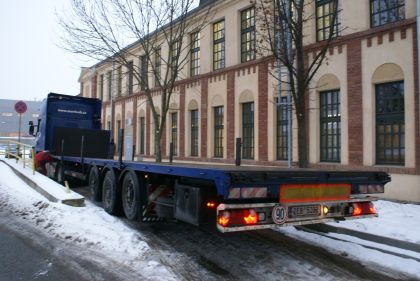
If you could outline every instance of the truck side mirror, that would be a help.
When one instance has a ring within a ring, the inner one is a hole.
[[[37,133],[35,134],[38,134],[40,127],[41,119],[38,119],[36,127],[37,127]]]
[[[34,126],[33,121],[29,121],[29,135],[32,135],[33,137],[34,133]]]

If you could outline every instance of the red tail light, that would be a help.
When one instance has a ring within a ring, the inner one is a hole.
[[[209,208],[214,208],[216,206],[215,202],[209,201],[211,202],[207,202],[206,206]]]
[[[257,212],[253,209],[232,209],[228,211],[226,210],[219,212],[217,220],[218,224],[224,227],[229,226],[237,226],[252,225],[257,224],[259,220],[259,216]]]
[[[244,216],[243,218],[246,224],[256,224],[258,221],[258,216],[254,209],[252,209],[247,212],[248,211],[244,211]]]
[[[229,223],[230,217],[230,213],[227,211],[223,211],[218,217],[218,223],[222,226],[226,227]]]
[[[354,203],[353,206],[353,211],[352,215],[354,216],[358,216],[362,214],[362,208],[361,208],[359,203]]]
[[[375,210],[374,206],[372,202],[360,202],[358,203],[353,203],[353,208],[352,215],[355,216],[363,215],[374,214],[376,213]]]

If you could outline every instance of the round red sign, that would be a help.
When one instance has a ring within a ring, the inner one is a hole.
[[[26,103],[22,101],[17,101],[19,102],[16,102],[14,107],[16,112],[20,114],[22,114],[26,112],[27,111],[27,107]]]

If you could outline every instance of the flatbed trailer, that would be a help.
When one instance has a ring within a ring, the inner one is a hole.
[[[70,178],[77,178],[88,183],[92,199],[103,202],[103,208],[109,213],[114,215],[122,213],[130,220],[152,221],[164,219],[175,219],[196,225],[215,222],[219,231],[226,232],[270,228],[279,226],[309,224],[337,220],[342,220],[377,216],[372,203],[375,199],[372,194],[383,193],[385,184],[391,180],[387,173],[372,171],[332,171],[309,169],[221,165],[211,165],[199,163],[156,163],[140,161],[122,161],[122,139],[118,142],[120,146],[118,160],[114,160],[109,146],[111,133],[101,129],[101,102],[97,99],[69,96],[51,93],[43,104],[37,127],[35,151],[39,153],[49,152],[53,158],[47,165],[47,175],[61,183]],[[30,132],[34,132],[33,123]]]
[[[55,156],[57,163],[65,166],[63,170],[65,175],[88,181],[93,199],[104,201],[104,209],[111,214],[117,214],[121,208],[129,219],[149,221],[161,218],[173,218],[197,225],[211,221],[216,222],[218,229],[223,232],[270,228],[281,226],[299,225],[377,216],[372,204],[375,199],[368,194],[384,192],[384,184],[390,181],[389,174],[382,172],[350,171],[322,171],[311,169],[222,165],[212,165],[192,163],[160,163],[129,161],[121,161],[109,159]]]

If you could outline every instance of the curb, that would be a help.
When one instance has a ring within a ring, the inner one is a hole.
[[[40,187],[37,183],[33,181],[28,177],[10,165],[5,161],[0,159],[0,163],[1,162],[5,164],[9,167],[10,167],[12,171],[28,185],[37,192],[43,196],[51,202],[52,202],[56,203],[61,201],[61,203],[67,205],[75,207],[81,207],[85,206],[84,202],[84,198],[78,199],[70,199],[60,200],[44,190],[44,189]]]
[[[420,245],[418,244],[399,240],[387,237],[377,235],[353,230],[345,228],[337,227],[325,224],[316,224],[312,225],[308,225],[304,227],[317,231],[326,233],[330,232],[334,233],[347,235],[355,237],[377,243],[383,244],[394,247],[415,252],[420,253]]]

